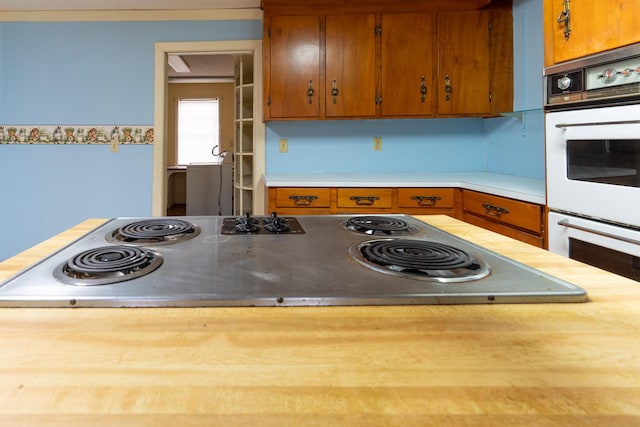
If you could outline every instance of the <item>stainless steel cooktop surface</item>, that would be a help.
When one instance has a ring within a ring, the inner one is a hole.
[[[583,289],[490,251],[405,215],[348,215],[281,217],[273,215],[261,217],[210,217],[119,218],[113,219],[33,266],[0,284],[0,306],[22,307],[147,307],[196,306],[282,306],[530,303],[585,302],[588,297]]]

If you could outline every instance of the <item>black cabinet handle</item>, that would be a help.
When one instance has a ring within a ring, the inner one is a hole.
[[[485,214],[494,216],[499,218],[501,215],[510,213],[510,211],[506,208],[501,207],[492,205],[487,203],[485,203],[482,205],[485,209]]]
[[[438,196],[423,196],[418,195],[414,196],[411,196],[410,199],[412,200],[416,200],[418,205],[421,206],[435,206],[437,202],[437,201],[442,199],[442,197]]]
[[[355,201],[356,205],[365,206],[372,206],[376,200],[380,200],[378,196],[353,196],[349,199]]]
[[[293,200],[295,205],[298,206],[307,206],[311,205],[311,203],[319,197],[312,195],[292,195],[288,197],[290,198],[289,199]]]

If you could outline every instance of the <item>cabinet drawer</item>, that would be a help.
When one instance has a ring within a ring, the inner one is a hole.
[[[541,234],[542,232],[542,207],[536,204],[510,199],[478,192],[465,190],[463,196],[463,208],[465,212],[469,212],[485,219],[532,231]]]
[[[297,208],[328,208],[330,205],[330,188],[296,188],[278,188],[276,198],[276,208],[288,208],[292,207]]]
[[[453,208],[454,204],[454,190],[451,188],[398,188],[398,207],[403,208],[423,208],[427,209],[446,208]]]
[[[337,206],[340,208],[392,208],[392,189],[388,188],[338,188],[337,193]]]

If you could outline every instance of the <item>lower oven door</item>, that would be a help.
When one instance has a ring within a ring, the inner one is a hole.
[[[558,212],[548,212],[548,223],[549,250],[554,252],[629,278],[640,281],[640,229],[629,228],[602,222]]]

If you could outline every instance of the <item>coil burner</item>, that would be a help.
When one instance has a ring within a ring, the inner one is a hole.
[[[363,234],[381,236],[399,236],[411,234],[415,231],[404,219],[381,216],[358,216],[348,219],[345,223],[346,228],[352,231]]]
[[[486,277],[490,272],[489,266],[483,261],[472,256],[460,249],[444,244],[430,241],[411,239],[384,239],[367,241],[350,248],[348,253],[359,262],[367,267],[377,271],[426,281],[447,283],[473,281]]]
[[[161,255],[148,249],[131,246],[106,246],[92,249],[77,254],[54,270],[53,274],[55,278],[66,284],[84,286],[106,285],[125,281],[140,277],[157,269],[164,262]]]
[[[176,243],[191,239],[200,233],[200,228],[192,223],[187,221],[171,218],[157,218],[129,223],[106,235],[106,239],[113,243],[135,245],[160,245]]]

